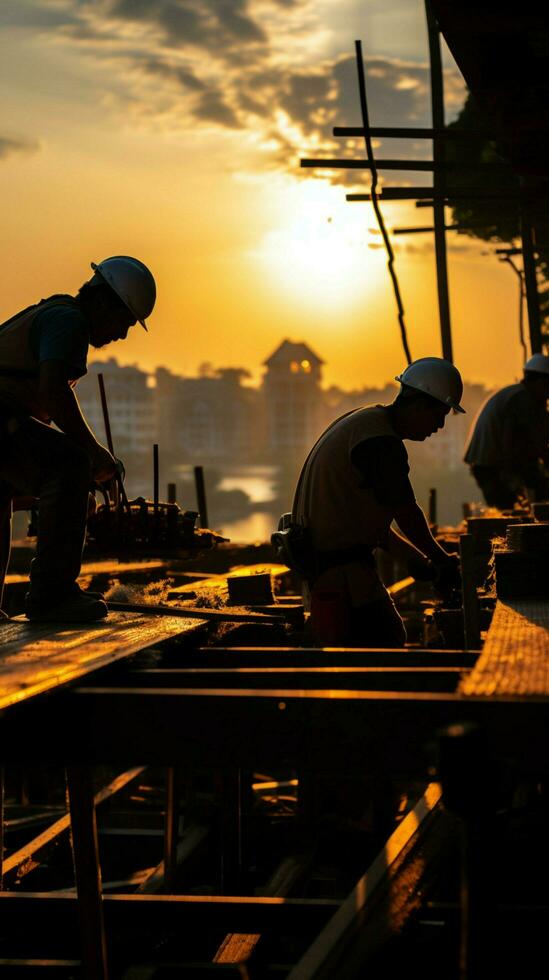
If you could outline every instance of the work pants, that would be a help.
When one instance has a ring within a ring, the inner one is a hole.
[[[310,589],[310,626],[315,642],[320,646],[362,647],[383,648],[402,647],[406,641],[406,631],[402,620],[389,594],[380,579],[376,567],[367,562],[354,562],[346,565],[331,568],[320,575]]]
[[[31,561],[30,580],[30,595],[38,602],[58,601],[70,593],[80,572],[86,525],[89,487],[91,482],[91,467],[89,458],[85,451],[64,434],[32,418],[19,419],[15,431],[2,436],[0,458],[0,514],[3,525],[0,529],[0,535],[5,544],[11,525],[11,498],[18,495],[38,497],[38,533],[35,558]]]

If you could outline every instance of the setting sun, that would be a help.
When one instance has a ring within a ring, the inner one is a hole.
[[[323,308],[327,305],[351,306],[374,279],[374,273],[384,261],[384,256],[377,251],[378,242],[368,229],[370,223],[369,210],[354,207],[346,202],[344,188],[331,186],[325,181],[308,181],[288,190],[287,209],[282,222],[267,232],[255,253],[263,268],[263,274],[275,279],[277,287],[286,290],[294,298],[308,306]]]

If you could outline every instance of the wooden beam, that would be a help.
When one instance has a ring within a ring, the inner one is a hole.
[[[108,980],[109,974],[107,955],[106,935],[103,915],[101,879],[93,788],[90,767],[81,765],[69,765],[67,769],[67,783],[69,800],[74,863],[79,912],[82,955],[82,975],[85,980]]]
[[[398,862],[410,847],[418,843],[431,826],[443,793],[439,784],[433,783],[427,787],[426,792],[389,838],[386,844],[339,909],[288,975],[288,980],[318,980],[342,975],[341,964],[345,956],[344,946],[351,942],[360,925],[361,945],[368,947],[375,949],[397,929],[405,918],[405,902],[398,893],[397,880],[399,868]],[[415,861],[415,872],[408,868],[405,890],[408,897],[408,915],[420,899],[419,882],[425,869],[423,861]],[[373,927],[367,916],[379,904],[384,903],[383,913]],[[395,914],[391,916],[391,905]]]
[[[4,871],[6,883],[11,884],[16,877],[22,877],[35,868],[46,854],[50,847],[56,844],[62,834],[69,830],[70,824],[70,816],[68,812],[39,835],[12,854],[5,858]],[[132,768],[117,777],[95,795],[94,801],[96,807],[110,799],[117,793],[124,789],[143,773],[146,767],[141,766]]]

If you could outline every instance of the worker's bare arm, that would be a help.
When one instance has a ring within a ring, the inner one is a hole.
[[[424,553],[415,546],[406,538],[397,532],[394,528],[390,528],[389,532],[388,545],[387,549],[394,557],[404,561],[423,561],[428,563]]]
[[[430,531],[428,523],[424,513],[416,502],[399,507],[395,513],[395,520],[401,533],[424,555],[435,563],[448,560],[448,554],[438,543]]]
[[[43,410],[59,429],[81,446],[90,456],[94,478],[101,482],[113,476],[116,466],[115,461],[107,449],[98,442],[86,421],[75,394],[68,381],[66,364],[59,360],[41,362],[39,378],[39,396]]]

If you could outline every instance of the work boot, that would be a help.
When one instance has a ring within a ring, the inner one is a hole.
[[[103,600],[105,595],[101,592],[82,589],[79,584],[75,582],[71,589],[70,593],[71,597],[75,596],[87,598],[89,601],[90,599],[97,600]]]
[[[25,598],[25,613],[30,622],[59,622],[80,623],[98,621],[108,616],[108,605],[101,599],[90,599],[85,596],[73,595],[66,596],[62,599],[46,601],[33,599],[29,592]]]

